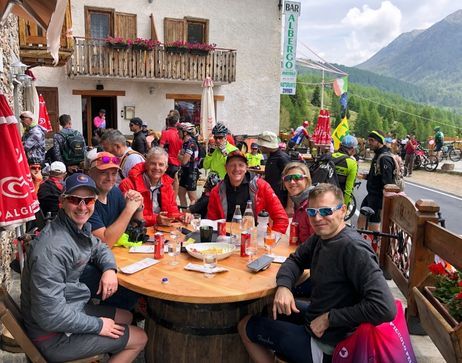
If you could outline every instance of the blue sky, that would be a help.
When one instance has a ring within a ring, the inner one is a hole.
[[[313,55],[303,46],[302,42],[330,63],[338,63],[350,66],[358,64],[366,60],[397,37],[401,33],[417,29],[425,29],[457,10],[462,8],[462,0],[388,0],[384,1],[376,0],[299,0],[302,4],[298,27],[298,38],[297,53],[298,57],[315,59]]]

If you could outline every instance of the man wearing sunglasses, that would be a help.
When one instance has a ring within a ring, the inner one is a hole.
[[[227,135],[229,132],[228,128],[222,123],[217,123],[212,130],[212,133],[216,147],[210,149],[208,154],[204,159],[203,165],[204,169],[207,169],[219,175],[220,179],[223,179],[226,174],[226,170],[225,166],[228,154],[238,149],[235,146],[228,142]]]
[[[92,235],[88,221],[93,211],[98,191],[94,182],[89,176],[76,172],[66,180],[61,200],[62,208],[55,219],[43,229],[36,241],[32,242],[21,278],[21,309],[28,335],[48,361],[61,362],[79,359],[98,354],[112,353],[111,359],[126,362],[133,361],[146,344],[147,338],[143,330],[137,327],[129,325],[132,320],[132,314],[125,310],[90,303],[91,294],[87,286],[78,280],[90,260],[103,272],[98,287],[104,301],[117,291],[118,285],[116,272],[117,268],[114,257],[107,245]]]
[[[345,225],[344,218],[346,210],[342,191],[334,185],[321,183],[312,189],[309,196],[309,206],[306,210],[315,234],[293,252],[282,265],[276,277],[277,289],[273,304],[273,317],[246,316],[239,324],[239,333],[252,359],[259,362],[274,362],[274,351],[288,361],[295,362],[320,362],[324,359],[328,362],[336,345],[354,331],[360,324],[367,323],[376,325],[393,320],[396,313],[394,299],[378,265],[377,257],[370,245],[356,231]],[[310,269],[310,278],[312,286],[310,301],[308,305],[295,300],[292,292],[298,280],[305,269]]]

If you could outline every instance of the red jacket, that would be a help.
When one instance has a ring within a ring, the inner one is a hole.
[[[298,208],[294,207],[294,214],[292,222],[298,222],[299,224],[298,239],[298,243],[301,244],[305,242],[310,236],[314,234],[314,231],[310,223],[309,218],[306,212],[306,208],[308,208],[308,198],[302,202]]]
[[[257,176],[250,180],[249,186],[250,190],[250,197],[254,211],[254,215],[257,216],[260,211],[265,210],[269,213],[270,217],[273,222],[272,229],[283,234],[286,233],[288,225],[288,217],[278,198],[269,184],[261,178]],[[218,185],[214,187],[210,193],[207,218],[214,220],[226,218],[225,210],[227,212],[226,185],[225,181],[221,181]]]
[[[145,162],[137,164],[131,169],[127,178],[123,179],[119,186],[120,190],[124,193],[131,189],[138,191],[143,196],[144,206],[143,216],[148,227],[156,224],[158,214],[155,214],[152,210],[151,192],[146,186],[143,179],[143,174],[145,171]],[[165,174],[161,178],[162,185],[160,188],[160,204],[162,212],[168,212],[169,216],[173,218],[179,217],[183,213],[180,213],[175,199],[175,194],[172,185],[174,180]]]
[[[161,147],[165,148],[166,145],[168,145],[168,164],[171,165],[180,166],[181,164],[178,158],[178,154],[182,147],[183,143],[179,136],[178,129],[175,127],[168,127],[167,129],[162,131],[161,137],[159,143]]]

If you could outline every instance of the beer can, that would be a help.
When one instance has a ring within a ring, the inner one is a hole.
[[[217,221],[217,228],[218,236],[226,236],[226,220],[224,219]]]
[[[159,259],[163,258],[164,254],[164,238],[163,233],[159,232],[158,232],[154,234],[154,257],[155,259]]]
[[[252,234],[246,231],[241,233],[241,237],[240,254],[241,257],[247,257],[246,249],[249,244],[250,244],[251,235]]]
[[[292,222],[290,225],[290,229],[289,244],[292,245],[298,245],[299,243],[298,239],[299,227],[299,223],[297,222]]]

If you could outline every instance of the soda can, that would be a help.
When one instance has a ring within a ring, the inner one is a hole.
[[[299,223],[297,222],[292,222],[290,225],[290,229],[289,244],[292,245],[298,245],[299,241],[298,242]]]
[[[217,228],[218,236],[226,236],[226,220],[224,219],[217,221]]]
[[[241,257],[248,257],[247,253],[246,252],[246,248],[250,243],[251,235],[252,234],[246,231],[241,233],[241,237],[240,254]]]
[[[154,234],[154,258],[156,259],[160,259],[164,257],[164,238],[163,233],[159,232],[158,232]]]

